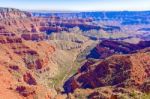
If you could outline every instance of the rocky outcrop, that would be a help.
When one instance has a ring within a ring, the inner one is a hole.
[[[40,18],[32,18],[30,13],[28,12],[22,11],[17,9],[9,8],[0,8],[0,34],[4,34],[5,32],[5,36],[6,35],[10,33],[16,34],[20,34],[19,35],[23,33],[23,34],[26,33],[35,33],[35,35],[32,36],[34,37],[35,39],[38,34],[36,33],[40,33],[39,29],[40,23],[40,21],[45,21],[43,20],[45,19],[41,20],[43,19],[40,20]]]
[[[23,78],[26,83],[30,85],[36,85],[37,83],[35,79],[31,74],[32,73],[27,73],[23,75]]]
[[[18,93],[25,97],[29,96],[30,95],[35,95],[35,90],[32,90],[24,86],[18,86],[16,89],[17,92],[18,90]]]
[[[94,20],[95,21],[106,21],[111,20],[112,23],[112,20],[114,25],[116,21],[121,21],[121,24],[124,25],[132,25],[145,24],[149,24],[149,19],[146,18],[150,16],[150,12],[148,11],[134,11],[136,12],[132,11],[131,12],[129,11],[116,11],[118,12],[114,11],[115,12],[107,11],[96,12],[98,11],[95,12],[89,12],[71,13],[73,12],[68,13],[68,12],[66,13],[62,12],[64,13],[59,12],[61,13],[45,13],[35,12],[34,11],[33,16],[38,16],[38,17],[42,16],[43,17],[55,16],[57,17],[54,17],[58,19],[57,15],[58,16],[69,19],[76,18],[80,16],[80,20],[85,20],[90,21]]]
[[[132,54],[126,55],[114,55],[110,57],[103,60],[102,62],[100,61],[93,64],[92,62],[92,65],[88,65],[87,63],[86,68],[84,64],[84,68],[79,69],[79,72],[72,77],[65,83],[64,88],[66,92],[73,92],[75,89],[80,88],[94,88],[106,86],[126,87],[139,88],[143,83],[149,79],[150,75],[149,71],[150,67],[149,65],[150,63],[150,55],[149,57],[150,52],[148,51],[145,52],[140,52]]]
[[[140,88],[143,92],[148,93],[150,93],[150,80],[149,79],[143,83]]]
[[[70,33],[67,32],[63,33],[57,33],[50,35],[49,39],[52,40],[62,40],[71,42],[82,43],[86,42],[88,39],[87,37],[83,36],[80,34]]]
[[[16,36],[1,35],[0,38],[0,67],[1,65],[0,72],[1,73],[0,80],[0,94],[1,94],[0,98],[7,99],[16,99],[16,98],[20,99],[27,98],[32,99],[36,97],[48,99],[51,98],[52,95],[48,89],[47,91],[47,88],[43,86],[40,86],[39,78],[37,76],[39,70],[46,70],[46,72],[48,72],[50,76],[53,76],[57,74],[57,65],[54,64],[51,59],[52,55],[55,50],[55,48],[46,42],[42,41],[38,42],[30,41],[26,41],[16,35]],[[39,94],[40,93],[44,96],[40,96]]]
[[[31,17],[31,14],[27,12],[21,11],[19,9],[9,8],[0,8],[0,19],[3,18],[18,18]]]
[[[136,99],[141,98],[141,99],[145,98],[143,96],[145,95],[139,91],[132,89],[120,88],[122,87],[116,88],[108,86],[105,87],[102,87],[94,89],[78,89],[73,92],[75,93],[69,93],[68,98],[71,99],[125,99],[123,98],[128,99],[133,99],[131,98]]]
[[[87,58],[91,58],[102,59],[106,58],[117,53],[118,54],[127,54],[135,52],[137,50],[143,49],[149,47],[150,47],[150,41],[141,41],[137,44],[133,44],[121,41],[108,40],[104,40],[98,44],[91,52],[87,57]]]
[[[21,35],[22,38],[26,40],[39,41],[48,39],[47,38],[47,36],[45,34],[39,33],[25,33]]]
[[[29,99],[35,99],[33,98],[42,99],[40,98],[47,99],[51,99],[52,97],[52,93],[47,91],[47,90],[40,86],[30,87],[32,86],[17,86],[15,90],[18,94],[19,92],[19,95],[23,97],[22,99],[26,98]]]

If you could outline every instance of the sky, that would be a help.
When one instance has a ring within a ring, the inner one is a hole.
[[[61,11],[117,11],[115,10],[119,11],[130,10],[132,11],[150,10],[150,0],[0,0],[0,7],[7,7],[16,8],[24,10],[44,10]]]

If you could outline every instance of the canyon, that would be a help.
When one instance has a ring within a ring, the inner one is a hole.
[[[3,99],[140,99],[149,99],[150,87],[150,54],[149,27],[150,29],[149,20],[150,12],[146,12],[124,12],[101,12],[63,13],[46,13],[22,11],[14,8],[0,8],[0,80],[0,98]],[[147,18],[146,22],[142,19],[146,17]],[[137,19],[141,19],[140,23]]]

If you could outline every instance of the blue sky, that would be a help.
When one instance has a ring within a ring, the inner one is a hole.
[[[57,10],[78,11],[96,11],[100,10],[104,11],[111,10],[150,10],[150,0],[0,0],[0,7],[10,7],[17,8],[25,10],[54,10],[59,11]]]

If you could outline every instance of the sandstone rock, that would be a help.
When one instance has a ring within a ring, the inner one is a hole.
[[[125,43],[127,42],[120,41],[108,40],[104,40],[98,44],[91,52],[87,57],[88,58],[103,59],[107,58],[108,57],[117,53],[118,54],[127,54],[137,51],[135,50],[140,50],[145,48],[150,47],[150,42],[148,41],[142,41],[137,44]]]
[[[23,78],[26,83],[30,85],[37,85],[37,83],[35,79],[30,73],[27,73],[23,75]]]
[[[11,8],[0,8],[0,18],[18,18],[27,17],[31,17],[31,14],[30,13],[21,11],[17,9]]]
[[[57,73],[58,72],[53,69],[56,69],[57,71],[57,65],[54,64],[51,59],[52,54],[55,50],[55,48],[46,42],[45,41],[35,42],[30,40],[30,41],[23,40],[16,32],[15,35],[12,33],[1,31],[0,34],[1,34],[0,39],[0,67],[1,65],[0,72],[0,95],[1,93],[0,98],[5,99],[25,99],[23,98],[33,99],[37,97],[40,99],[44,98],[45,99],[49,99],[53,96],[54,97],[50,90],[49,90],[45,87],[44,86],[46,85],[40,86],[39,85],[39,78],[37,82],[37,79],[36,81],[37,75],[33,75],[34,73],[38,73],[38,70],[46,70],[43,72],[48,72],[49,74],[55,76],[53,75]],[[6,29],[9,29],[7,26]],[[43,94],[42,95],[42,96],[39,95]]]
[[[18,86],[16,89],[17,92],[18,90],[18,93],[25,97],[27,97],[27,96],[35,94],[35,91],[27,87],[23,86]]]
[[[145,81],[140,87],[140,88],[143,92],[150,93],[150,81],[148,80],[149,81]]]
[[[77,88],[95,88],[105,86],[111,86],[126,87],[130,87],[137,88],[144,83],[144,81],[148,80],[149,76],[150,76],[148,71],[150,67],[149,68],[150,60],[149,52],[141,53],[140,52],[138,53],[126,55],[115,55],[106,59],[101,62],[98,62],[90,66],[94,67],[92,69],[87,71],[87,70],[79,72],[72,77],[65,83],[64,88],[66,91],[67,92],[71,92],[75,90]],[[87,66],[88,68],[88,65]]]

